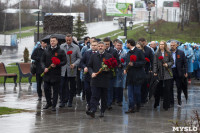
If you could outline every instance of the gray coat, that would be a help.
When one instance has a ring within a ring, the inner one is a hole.
[[[70,77],[76,77],[77,71],[77,66],[79,65],[81,58],[80,48],[75,44],[73,43],[70,44],[72,45],[69,45],[65,43],[61,45],[60,48],[64,50],[66,54],[67,60],[67,64],[64,66],[63,66],[61,70],[62,70],[61,75],[62,76],[64,77],[66,72],[67,69],[67,76]],[[70,66],[70,56],[68,55],[67,54],[68,51],[72,51],[71,59],[71,63],[75,65],[74,69],[71,69]],[[67,50],[67,46],[69,47]]]
[[[153,68],[153,72],[158,74],[159,81],[160,80],[166,80],[174,78],[172,77],[174,76],[170,76],[170,74],[167,69],[163,66],[163,62],[157,58],[161,57],[159,56],[163,56],[162,55],[161,51],[157,51],[154,56],[154,60],[152,61],[154,61],[153,66],[154,64]],[[172,72],[171,68],[174,63],[174,61],[171,53],[166,51],[164,53],[164,57],[163,61],[168,64],[168,67],[171,73],[172,73]]]

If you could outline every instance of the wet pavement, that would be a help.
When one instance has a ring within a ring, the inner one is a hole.
[[[143,107],[139,113],[127,114],[124,113],[128,108],[126,90],[124,93],[123,108],[113,104],[113,111],[105,111],[105,118],[98,118],[99,110],[96,114],[96,118],[91,118],[85,114],[86,101],[82,101],[80,97],[76,97],[73,104],[72,108],[67,107],[60,109],[59,107],[55,113],[50,110],[43,110],[42,107],[45,103],[45,99],[44,96],[42,102],[37,102],[36,85],[34,82],[32,86],[28,84],[22,84],[14,89],[14,84],[7,84],[5,89],[1,83],[0,86],[0,106],[4,106],[13,108],[17,108],[29,110],[31,112],[27,112],[16,114],[6,115],[0,116],[0,132],[5,133],[13,133],[11,132],[20,133],[62,133],[69,133],[67,132],[76,133],[172,133],[172,125],[169,120],[177,120],[181,121],[189,119],[193,114],[193,110],[197,110],[200,111],[200,87],[195,84],[199,82],[196,81],[196,83],[189,86],[189,98],[187,104],[183,95],[182,94],[183,105],[180,109],[175,105],[174,107],[169,109],[168,111],[164,111],[161,103],[161,107],[157,109],[153,109],[153,99]],[[177,102],[176,98],[175,100],[176,104]]]

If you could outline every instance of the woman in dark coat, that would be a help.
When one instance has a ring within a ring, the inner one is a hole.
[[[159,48],[154,57],[154,64],[153,68],[154,76],[158,76],[159,82],[155,92],[155,101],[154,108],[155,108],[160,105],[159,104],[161,95],[162,92],[163,94],[163,99],[164,97],[163,104],[163,108],[167,111],[170,106],[170,88],[171,80],[173,77],[171,68],[174,63],[174,61],[171,52],[168,50],[167,45],[165,41],[161,41],[159,47]]]

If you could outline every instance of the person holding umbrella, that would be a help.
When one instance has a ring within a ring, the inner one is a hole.
[[[155,91],[155,99],[154,108],[158,108],[156,107],[159,106],[160,99],[161,95],[162,92],[163,94],[163,109],[167,111],[170,106],[170,90],[171,80],[173,77],[171,70],[172,65],[173,67],[174,61],[172,57],[171,52],[168,50],[167,45],[165,41],[161,41],[159,47],[158,51],[155,53],[154,58],[153,70],[154,76],[158,76],[158,78],[159,82],[157,87]]]
[[[170,95],[171,93],[171,105],[174,105],[174,101],[173,86],[174,81],[176,82],[177,90],[178,107],[181,107],[182,102],[181,101],[181,95],[182,89],[186,97],[186,101],[187,99],[187,84],[185,86],[184,79],[188,77],[187,70],[187,63],[186,58],[184,52],[178,49],[177,50],[178,45],[176,41],[173,41],[170,43],[172,55],[174,61],[174,65],[172,66],[173,78],[171,84]],[[186,82],[187,83],[187,79]]]

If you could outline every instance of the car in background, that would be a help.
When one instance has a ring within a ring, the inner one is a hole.
[[[113,23],[114,25],[118,25],[119,23],[119,17],[114,17],[113,19]]]

